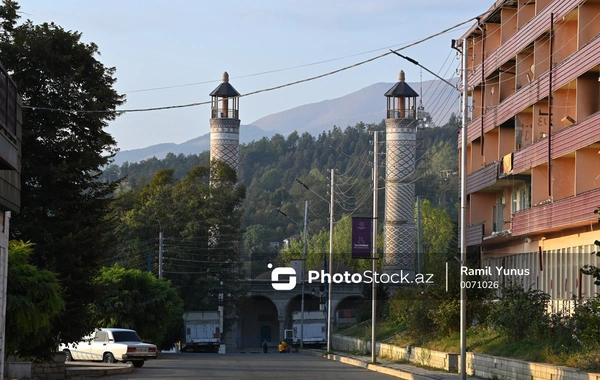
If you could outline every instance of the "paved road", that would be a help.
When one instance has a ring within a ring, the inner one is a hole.
[[[135,369],[130,374],[107,376],[103,379],[117,380],[126,379],[171,379],[222,380],[226,379],[239,380],[265,380],[269,379],[284,380],[384,380],[397,379],[393,377],[368,370],[306,354],[299,353],[281,354],[276,353],[262,354],[199,354],[191,353],[189,354],[162,354],[160,359],[147,361],[143,368]]]

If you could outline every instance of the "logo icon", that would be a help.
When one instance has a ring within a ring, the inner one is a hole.
[[[296,272],[294,268],[288,267],[277,267],[273,269],[271,275],[272,287],[276,290],[291,290],[295,288],[296,284]],[[280,282],[279,277],[282,275],[289,275],[288,282]],[[270,263],[266,266],[270,269],[274,266]]]

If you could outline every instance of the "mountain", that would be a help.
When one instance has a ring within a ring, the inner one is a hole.
[[[361,121],[366,124],[373,123],[380,123],[386,116],[387,101],[384,95],[395,83],[377,83],[354,92],[338,98],[300,106],[291,109],[266,116],[251,123],[266,131],[274,131],[286,135],[294,131],[301,133],[306,132],[317,135],[323,131],[330,130],[334,125],[343,128]],[[455,113],[458,109],[458,92],[439,80],[422,82],[422,91],[423,95],[421,99],[426,111],[430,113],[436,125],[444,125],[453,110]],[[408,83],[415,91],[420,92],[421,83]],[[457,82],[456,78],[453,82]]]
[[[296,130],[300,133],[307,132],[315,136],[324,131],[328,131],[335,125],[342,128],[354,125],[359,122],[368,123],[380,123],[386,116],[386,99],[384,95],[395,83],[377,83],[357,91],[338,98],[300,106],[263,117],[248,125],[242,125],[240,129],[240,143],[246,143],[266,137],[270,137],[278,133],[286,136]],[[458,94],[454,89],[439,80],[423,81],[421,100],[427,112],[432,116],[433,124],[442,125],[446,123],[451,113],[458,110],[459,99]],[[210,143],[210,135],[206,134],[180,144],[170,143],[159,144],[140,149],[120,151],[115,158],[115,164],[120,165],[125,162],[135,162],[154,157],[161,159],[169,153],[189,155],[196,154],[209,149]],[[421,92],[421,83],[408,83],[416,92]],[[452,83],[458,83],[455,78]]]
[[[187,155],[200,153],[210,148],[210,134],[208,133],[180,144],[172,143],[166,143],[158,144],[143,148],[130,150],[126,150],[118,152],[115,157],[114,164],[119,166],[125,162],[135,162],[154,157],[158,159],[163,159],[168,153],[172,153],[176,155],[182,154]],[[265,131],[254,125],[241,125],[240,132],[240,142],[245,144],[256,140],[260,140],[263,137],[272,137],[277,132],[271,131]]]

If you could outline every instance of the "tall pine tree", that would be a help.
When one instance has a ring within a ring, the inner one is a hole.
[[[11,74],[26,107],[23,112],[21,210],[11,221],[11,237],[34,243],[34,252],[31,257],[32,263],[38,267],[56,272],[63,288],[63,297],[66,307],[63,313],[52,322],[53,330],[40,349],[53,349],[58,335],[62,341],[76,341],[92,328],[88,305],[94,301],[96,294],[90,280],[96,274],[108,245],[106,238],[109,225],[106,215],[115,184],[97,181],[101,169],[109,162],[116,151],[116,141],[104,129],[116,116],[114,109],[125,101],[113,88],[115,68],[105,68],[96,58],[99,48],[93,43],[82,43],[80,33],[66,30],[54,23],[35,25],[30,21],[18,24],[18,4],[11,0],[4,0],[0,8],[0,61]],[[55,109],[101,111],[97,112],[72,112],[50,111],[43,108]]]

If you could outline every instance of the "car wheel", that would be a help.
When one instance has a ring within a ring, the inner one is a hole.
[[[145,361],[141,360],[135,360],[137,361],[132,361],[133,366],[136,368],[140,368],[144,365]]]
[[[113,354],[109,352],[108,352],[104,354],[103,358],[103,362],[106,363],[116,363],[116,362],[115,358]]]
[[[65,350],[62,351],[65,353],[65,362],[70,362],[74,361],[74,360],[70,351],[65,349]]]

